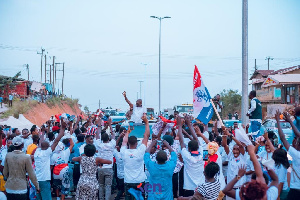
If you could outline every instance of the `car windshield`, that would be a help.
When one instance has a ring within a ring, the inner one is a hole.
[[[177,106],[177,111],[180,112],[193,112],[193,106]]]
[[[281,128],[286,129],[290,129],[291,127],[290,123],[286,122],[280,122]],[[277,122],[275,126],[277,129],[278,127]]]

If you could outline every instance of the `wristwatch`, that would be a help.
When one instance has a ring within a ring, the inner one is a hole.
[[[237,180],[240,180],[241,176],[236,175]]]

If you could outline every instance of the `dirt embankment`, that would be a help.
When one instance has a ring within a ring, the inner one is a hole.
[[[41,103],[39,103],[23,115],[28,119],[28,120],[37,125],[40,126],[50,119],[50,117],[58,114],[67,113],[71,115],[78,115],[82,112],[77,104],[73,107],[73,110],[68,104],[64,103],[60,104],[61,105],[56,105],[52,107],[48,107],[47,104]]]

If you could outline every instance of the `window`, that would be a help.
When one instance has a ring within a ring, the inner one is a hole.
[[[287,87],[286,90],[286,100],[287,104],[294,104],[295,102],[295,88],[294,86],[292,87]]]

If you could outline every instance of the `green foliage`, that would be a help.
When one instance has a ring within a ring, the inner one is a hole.
[[[56,105],[61,106],[62,104],[62,99],[61,101],[60,97],[52,97],[54,98],[50,98],[46,100],[46,103],[49,108],[55,107]]]
[[[222,118],[225,119],[227,118],[229,113],[233,114],[232,115],[236,112],[240,113],[241,109],[241,94],[237,91],[239,90],[235,90],[229,89],[231,90],[225,90],[225,89],[220,93],[221,99],[221,100],[223,103],[224,109],[223,107],[222,114]]]
[[[86,105],[84,108],[85,113],[88,114],[90,113],[88,112],[90,112],[88,107]]]
[[[77,99],[73,99],[66,97],[68,98],[64,98],[63,102],[69,105],[74,112],[76,112],[75,106],[78,105],[79,100]]]
[[[13,104],[13,106],[0,117],[3,118],[8,118],[10,116],[14,116],[12,117],[18,118],[19,116],[19,114],[23,114],[25,113],[38,104],[38,102],[34,100],[22,101],[19,99],[14,99]]]
[[[4,90],[6,93],[7,96],[8,94],[8,89],[14,89],[19,83],[15,82],[19,80],[18,78],[21,76],[21,71],[20,71],[13,77],[0,76],[0,90]]]

